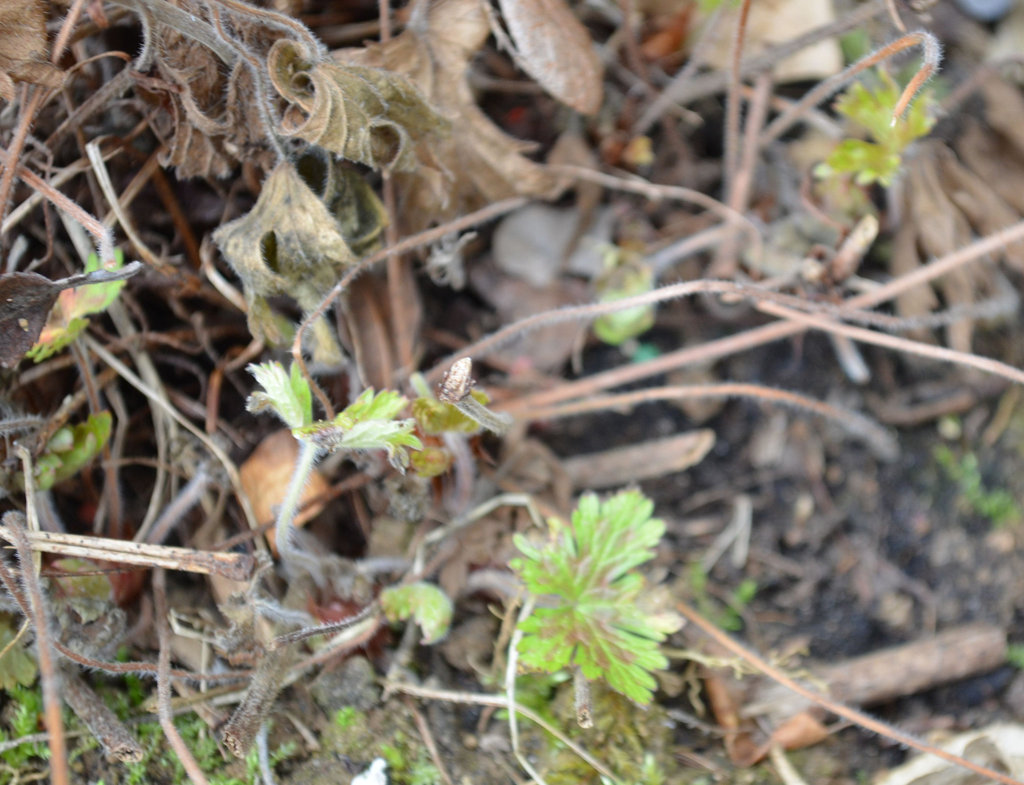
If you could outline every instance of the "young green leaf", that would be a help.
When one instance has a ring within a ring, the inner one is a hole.
[[[887,72],[879,70],[880,85],[870,88],[861,83],[855,83],[837,100],[835,107],[837,111],[868,131],[875,141],[848,139],[841,142],[815,172],[820,179],[836,173],[853,174],[857,185],[880,184],[887,187],[891,185],[901,166],[903,152],[916,139],[929,133],[935,121],[930,115],[930,107],[934,103],[930,93],[925,93],[900,117],[893,121],[893,110],[900,98],[901,90]]]
[[[385,614],[391,623],[412,618],[422,629],[424,636],[423,643],[430,644],[437,642],[446,635],[450,627],[453,611],[452,600],[437,586],[423,581],[410,584],[386,588],[381,591],[379,599]]]
[[[104,411],[89,416],[85,422],[59,429],[50,439],[35,465],[36,482],[38,490],[47,490],[56,484],[74,475],[97,455],[106,443],[111,433],[112,418],[110,412]]]
[[[294,429],[309,425],[312,421],[311,392],[309,386],[296,365],[292,366],[290,374],[286,374],[280,362],[273,361],[257,365],[252,363],[246,368],[265,391],[252,393],[247,402],[247,410],[255,413],[269,409],[276,413],[290,428]]]
[[[36,362],[40,362],[66,347],[82,333],[89,323],[87,316],[105,311],[114,301],[125,284],[125,280],[113,280],[106,282],[81,286],[60,292],[34,345],[26,355]],[[115,271],[123,267],[123,252],[117,249],[111,264],[101,268],[97,254],[89,255],[84,271],[85,275],[101,270]]]
[[[518,626],[524,634],[519,647],[520,662],[527,667],[549,672],[577,665],[587,679],[603,678],[615,690],[640,703],[648,703],[657,684],[650,672],[667,667],[667,659],[660,653],[658,644],[675,625],[667,624],[664,617],[648,613],[639,606],[647,583],[634,568],[651,559],[664,530],[663,521],[651,517],[654,504],[637,491],[624,491],[602,503],[593,493],[582,496],[568,528],[552,519],[552,540],[540,548],[519,534],[514,541],[525,557],[512,560],[511,567],[519,573],[528,591],[540,598],[538,608]]]
[[[372,389],[366,389],[356,401],[340,413],[331,421],[322,421],[292,429],[296,438],[308,440],[327,451],[381,449],[386,449],[390,463],[402,471],[409,463],[407,448],[420,450],[423,444],[412,432],[416,423],[411,419],[393,419],[407,406],[407,400],[397,392],[386,390],[376,394]]]

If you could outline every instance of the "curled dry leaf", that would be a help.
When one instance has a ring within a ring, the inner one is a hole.
[[[518,55],[517,60],[523,69],[554,97],[582,114],[595,114],[600,107],[603,94],[603,66],[586,29],[573,14],[563,0],[500,0],[500,6]]]
[[[266,141],[267,130],[260,108],[264,98],[253,82],[253,73],[245,62],[232,54],[226,43],[218,54],[202,42],[202,31],[213,37],[213,26],[206,20],[204,3],[180,0],[174,4],[188,15],[184,30],[175,29],[173,16],[162,21],[154,20],[147,28],[147,50],[151,53],[158,78],[146,80],[139,85],[140,96],[153,98],[158,109],[151,114],[154,128],[160,137],[169,140],[159,159],[162,165],[175,167],[179,177],[226,177],[242,160],[267,171],[274,165],[275,158]],[[262,52],[269,46],[272,36],[251,17],[240,14],[232,22],[233,35],[251,51]],[[132,3],[144,15],[144,2]]]
[[[255,206],[245,215],[218,228],[212,238],[241,279],[249,306],[248,321],[252,334],[278,344],[285,338],[267,301],[270,296],[286,294],[294,298],[305,312],[314,309],[336,282],[339,272],[357,260],[356,252],[361,253],[373,246],[385,221],[385,211],[376,196],[357,174],[315,152],[302,157],[296,166],[286,162],[278,165],[267,179]],[[313,326],[313,357],[318,362],[334,364],[340,361],[340,350],[325,320],[319,319]]]
[[[444,0],[416,5],[406,31],[388,42],[333,53],[338,62],[390,71],[407,77],[453,125],[449,135],[416,141],[416,157],[431,165],[396,174],[395,180],[401,200],[399,207],[406,229],[413,231],[516,195],[544,197],[556,194],[560,187],[557,179],[542,167],[521,155],[532,146],[509,136],[496,127],[476,105],[466,75],[469,61],[490,34],[489,23],[481,0]]]
[[[239,472],[241,484],[251,503],[255,517],[261,524],[274,521],[276,516],[275,507],[283,501],[298,457],[298,442],[288,429],[283,429],[266,436],[240,468]],[[324,503],[309,504],[312,500],[326,493],[330,486],[321,473],[314,468],[300,498],[299,509],[293,525],[301,526],[319,514],[323,509]],[[273,529],[267,535],[270,544],[276,555]]]
[[[46,56],[47,45],[45,5],[41,0],[8,0],[0,5],[0,98],[13,102],[15,95],[15,82],[20,81],[55,89],[61,86],[65,74],[49,62]]]
[[[271,82],[280,95],[289,102],[278,128],[284,136],[296,136],[346,158],[375,168],[392,167],[399,171],[413,170],[418,164],[412,139],[429,139],[447,132],[448,124],[425,100],[417,88],[402,75],[377,69],[322,61],[317,53],[310,53],[300,41],[278,40],[271,48],[267,63]]]

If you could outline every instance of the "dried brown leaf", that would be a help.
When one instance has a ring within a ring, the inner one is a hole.
[[[281,429],[264,438],[250,456],[239,468],[240,483],[250,500],[255,518],[261,523],[272,522],[276,516],[274,508],[283,502],[298,455],[298,442],[288,429]],[[302,492],[299,511],[295,518],[295,525],[302,526],[321,512],[324,506],[323,502],[311,504],[312,500],[328,492],[330,485],[319,471],[314,469]],[[272,529],[267,536],[272,548],[276,552]]]
[[[944,191],[967,218],[978,235],[983,236],[994,233],[1019,221],[1019,215],[983,180],[962,164],[951,150],[944,147],[937,151],[936,158]],[[1009,264],[1019,271],[1024,272],[1024,241],[1005,246],[1002,253]]]
[[[466,76],[469,61],[491,32],[481,0],[442,0],[418,5],[404,33],[385,43],[368,45],[365,49],[343,50],[333,54],[339,62],[389,70],[407,77],[452,124],[452,131],[446,137],[423,140],[416,145],[418,158],[433,165],[395,174],[404,226],[411,232],[512,196],[551,196],[560,189],[557,179],[521,154],[533,146],[515,139],[498,129],[476,105]]]
[[[573,14],[563,0],[500,0],[500,7],[518,54],[517,60],[524,70],[555,98],[584,114],[595,114],[600,107],[603,95],[603,66],[586,29]]]
[[[220,53],[213,51],[202,34],[214,36],[211,25],[206,21],[204,7],[190,0],[178,0],[174,7],[169,4],[158,8],[185,14],[184,30],[175,29],[176,17],[173,13],[161,23],[150,25],[148,47],[153,54],[157,77],[139,82],[141,96],[150,96],[160,109],[151,115],[156,134],[169,141],[160,158],[162,166],[175,166],[179,177],[226,177],[241,162],[248,162],[267,172],[277,161],[266,140],[267,131],[260,107],[265,98],[253,84],[252,70],[223,41]],[[254,19],[239,15],[233,22],[233,32],[240,44],[255,52],[265,51],[273,38]]]
[[[567,458],[563,466],[577,488],[603,489],[662,476],[687,469],[700,462],[715,443],[714,431],[706,428],[661,439],[655,439],[624,447]]]
[[[271,48],[267,63],[271,81],[278,93],[289,102],[278,129],[284,136],[296,136],[351,160],[376,168],[392,167],[400,171],[413,169],[419,164],[412,141],[446,133],[447,121],[434,111],[414,85],[401,75],[376,69],[323,61],[299,42],[279,39]]]
[[[64,73],[49,62],[47,56],[46,16],[44,3],[40,0],[8,0],[0,5],[0,97],[11,102],[14,98],[14,82],[22,81],[56,90],[63,83]]]
[[[289,163],[278,164],[265,183],[256,204],[249,213],[217,229],[212,237],[242,281],[249,308],[248,320],[251,333],[275,343],[284,339],[266,298],[283,293],[294,298],[305,312],[314,309],[336,282],[339,272],[356,261],[353,244],[362,252],[373,245],[383,222],[384,211],[376,197],[358,175],[314,152],[301,158],[297,167]],[[339,349],[325,320],[321,319],[314,324],[314,360],[330,364],[340,361]]]
[[[102,270],[92,273],[75,275],[55,282],[35,273],[12,273],[0,275],[0,366],[13,367],[38,339],[49,314],[61,291],[82,285],[127,279],[142,269],[141,263],[135,262],[115,271]]]

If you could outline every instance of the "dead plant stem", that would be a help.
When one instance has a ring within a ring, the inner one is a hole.
[[[740,115],[741,102],[740,97],[741,78],[740,74],[743,51],[750,8],[750,0],[742,0],[737,16],[736,25],[731,45],[728,89],[726,93],[724,133],[724,193],[731,195],[733,191],[733,184],[739,159]]]
[[[516,197],[500,201],[438,227],[417,234],[365,258],[347,272],[321,301],[317,307],[307,314],[298,327],[292,346],[292,355],[324,410],[327,419],[333,419],[335,412],[332,404],[310,373],[302,355],[302,337],[316,319],[323,315],[337,297],[343,293],[353,280],[390,255],[405,253],[433,242],[437,242],[449,233],[458,233],[477,225],[501,216],[527,203],[524,197]]]
[[[31,548],[26,531],[25,517],[18,516],[23,525],[19,525],[17,519],[13,520],[9,530],[19,559],[21,581],[27,601],[36,638],[36,647],[43,700],[44,723],[49,736],[52,785],[69,785],[70,781],[63,721],[60,676],[53,653],[52,629],[48,610],[38,578],[38,560]],[[35,493],[33,469],[30,455],[26,447],[20,443],[15,447],[23,468],[28,526],[38,531],[38,523],[35,519]]]
[[[171,703],[170,660],[171,656],[170,633],[166,592],[166,572],[161,567],[154,571],[153,584],[155,607],[155,619],[159,641],[157,676],[158,716],[160,724],[170,745],[193,785],[208,785],[207,779],[174,724]]]
[[[684,602],[678,602],[676,607],[682,615],[717,643],[767,676],[806,699],[859,726],[921,752],[928,753],[980,775],[1007,785],[1024,785],[1019,781],[999,772],[971,762],[961,757],[925,743],[893,727],[864,713],[839,703],[802,685],[752,651],[718,629]]]
[[[640,404],[664,400],[699,399],[744,397],[804,410],[825,418],[870,443],[879,455],[892,458],[896,455],[897,447],[893,434],[883,427],[858,412],[833,406],[827,403],[789,391],[753,384],[727,382],[714,384],[687,386],[668,386],[608,395],[593,396],[559,405],[540,407],[520,408],[515,400],[504,409],[517,417],[533,421],[548,420],[607,410],[620,410]]]

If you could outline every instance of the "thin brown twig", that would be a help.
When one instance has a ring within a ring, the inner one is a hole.
[[[726,171],[726,197],[729,208],[740,214],[745,214],[748,204],[757,164],[758,150],[758,138],[766,120],[772,85],[771,72],[765,72],[757,77],[752,99],[749,106],[743,133],[743,144],[733,168]],[[708,270],[708,277],[732,279],[738,267],[736,235],[732,234],[722,242],[716,250],[715,258]]]
[[[837,74],[821,82],[772,122],[765,130],[761,138],[761,147],[767,146],[776,140],[801,118],[805,110],[820,103],[839,90],[861,72],[911,47],[921,47],[923,62],[915,75],[904,89],[893,111],[893,125],[901,117],[921,87],[937,72],[941,59],[941,47],[937,38],[927,31],[919,30],[904,35],[892,42],[874,51]]]
[[[51,771],[53,785],[69,785],[70,779],[62,713],[60,675],[53,653],[53,640],[48,611],[39,582],[35,560],[26,533],[26,526],[15,523],[10,528],[20,565],[20,576],[36,637],[36,646],[43,700],[44,723],[49,736]],[[28,520],[28,526],[36,526],[34,498],[35,491],[32,472],[31,457],[26,447],[18,443],[16,449],[23,467]]]
[[[835,20],[744,60],[740,72],[741,78],[746,78],[770,68],[794,54],[822,40],[862,27],[866,22],[884,11],[884,0],[873,0],[857,7],[847,15]],[[721,92],[727,87],[729,77],[725,70],[719,69],[702,74],[697,74],[687,81],[675,80],[663,94],[665,103],[676,102],[681,105],[686,105],[698,99]]]
[[[142,748],[126,727],[103,701],[76,673],[66,668],[63,674],[64,695],[68,704],[101,745],[108,759],[113,759],[126,763],[133,763],[141,761],[144,753]]]
[[[248,580],[252,576],[255,566],[255,559],[251,554],[202,551],[184,547],[155,545],[108,538],[58,532],[35,531],[26,533],[30,545],[35,551],[149,567],[158,567],[200,574],[214,574],[238,581]],[[11,541],[13,527],[0,524],[0,537]]]
[[[461,231],[501,216],[525,204],[527,200],[521,196],[500,201],[438,227],[417,234],[367,257],[350,269],[312,311],[306,315],[296,331],[291,353],[294,361],[298,363],[303,375],[321,404],[328,419],[333,419],[335,412],[332,404],[310,373],[302,355],[302,337],[314,321],[324,314],[337,297],[343,293],[353,280],[390,255],[404,253],[439,240],[448,234]]]
[[[734,354],[798,335],[806,331],[807,326],[793,321],[769,324],[695,346],[682,348],[645,362],[630,364],[522,397],[516,405],[540,406],[595,394],[603,390],[634,382],[694,364],[710,362]],[[873,290],[850,298],[837,307],[835,314],[877,306],[916,286],[930,282],[975,259],[995,252],[1024,238],[1024,220],[920,267]],[[471,353],[464,347],[459,353],[436,364],[428,377],[438,379],[454,358],[469,353],[479,357],[475,344]]]
[[[14,164],[17,159],[9,150],[0,149],[0,163],[3,167],[3,175],[0,179],[0,196],[3,195],[4,181],[10,175],[12,179],[15,174],[79,224],[92,235],[97,246],[98,254],[102,262],[110,262],[114,257],[114,248],[113,235],[107,227],[72,200],[54,188],[32,171]],[[7,212],[0,202],[0,216],[6,216]],[[14,257],[9,258],[9,266]],[[0,219],[0,226],[5,222]]]
[[[731,195],[739,157],[740,109],[741,63],[751,2],[747,0],[742,0],[738,13],[730,53],[730,65],[728,73],[729,80],[725,103],[724,142],[724,193]]]
[[[196,785],[208,785],[207,779],[174,724],[171,703],[170,661],[171,655],[166,588],[166,571],[161,568],[154,571],[153,584],[156,622],[159,641],[159,647],[157,677],[158,715],[160,724],[171,747],[185,770],[190,782]]]
[[[588,397],[561,404],[542,406],[522,407],[514,400],[500,409],[526,421],[548,420],[585,414],[599,411],[618,410],[640,404],[663,400],[697,399],[742,397],[794,407],[823,417],[870,443],[880,456],[895,458],[898,448],[892,433],[869,418],[855,411],[839,407],[793,392],[755,384],[726,382],[703,385],[681,386],[665,386],[622,393]]]
[[[678,602],[676,608],[686,618],[717,643],[761,672],[804,698],[861,727],[924,753],[928,753],[980,775],[1007,785],[1023,785],[1020,781],[1001,773],[969,761],[959,756],[923,742],[894,727],[861,712],[839,703],[802,685],[749,649],[721,631],[684,602]]]

